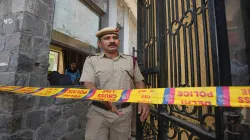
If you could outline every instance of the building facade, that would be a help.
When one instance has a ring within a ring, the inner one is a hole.
[[[130,48],[136,44],[135,39],[136,31],[132,31],[136,28],[136,11],[134,6],[132,11],[132,7],[127,3],[132,1],[135,6],[137,1],[109,0],[0,0],[0,84],[5,85],[48,87],[48,70],[53,71],[57,71],[63,74],[65,69],[69,66],[70,62],[76,62],[79,69],[81,70],[85,59],[88,55],[100,52],[97,46],[97,40],[94,34],[100,29],[108,26],[119,27],[121,31],[120,35],[122,42],[120,49],[121,53],[131,54]],[[0,140],[7,140],[21,139],[30,140],[77,140],[83,139],[86,122],[86,116],[88,105],[88,101],[71,100],[39,97],[28,95],[15,95],[1,91],[0,98]],[[130,34],[133,34],[133,43],[130,42]]]
[[[126,54],[132,54],[132,47],[136,47],[136,5],[136,1],[112,0],[89,0],[55,0],[55,9],[51,43],[50,48],[50,65],[49,70],[53,71],[57,71],[63,75],[65,69],[69,66],[71,62],[76,62],[77,66],[81,71],[86,56],[100,52],[100,50],[97,45],[97,38],[95,37],[95,33],[102,28],[109,26],[118,27],[120,31],[121,46],[119,47],[119,51]],[[132,10],[131,5],[133,8]]]
[[[139,63],[145,78],[147,88],[167,87],[206,86],[249,86],[250,44],[249,26],[250,16],[249,0],[210,0],[192,1],[184,0],[180,1],[168,0],[50,0],[0,0],[0,85],[13,85],[47,87],[47,69],[64,73],[70,62],[75,61],[81,70],[86,55],[100,52],[96,45],[95,32],[104,27],[111,26],[120,28],[121,46],[120,51],[127,54],[137,54],[132,50],[137,50]],[[33,140],[50,140],[54,139],[67,140],[75,140],[82,139],[84,135],[88,102],[75,100],[63,100],[52,98],[37,97],[29,95],[17,95],[1,92],[0,97],[0,140],[18,139]],[[150,122],[143,125],[137,125],[138,139],[144,138],[157,139],[234,139],[245,140],[249,139],[249,128],[250,112],[248,108],[212,107],[167,105],[151,109]],[[243,99],[239,97],[239,102],[249,103],[248,95]],[[137,17],[137,4],[141,15]],[[234,94],[240,95],[236,91]],[[138,36],[138,43],[136,33]]]

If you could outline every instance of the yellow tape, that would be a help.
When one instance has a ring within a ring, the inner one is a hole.
[[[20,94],[30,94],[36,96],[46,96],[58,98],[83,99],[97,100],[101,101],[122,102],[146,103],[153,104],[165,104],[188,105],[206,106],[208,105],[219,106],[242,107],[250,107],[250,87],[198,87],[176,88],[166,88],[144,89],[122,90],[91,90],[87,89],[67,88],[46,88],[32,87],[10,86],[0,86],[0,91],[5,91]]]

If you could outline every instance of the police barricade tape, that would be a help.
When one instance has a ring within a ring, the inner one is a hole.
[[[19,94],[30,94],[36,96],[46,96],[58,98],[81,99],[97,100],[101,101],[120,102],[148,103],[149,104],[164,104],[187,105],[193,105],[204,106],[211,105],[215,106],[246,107],[250,107],[250,87],[196,87],[174,88],[162,88],[144,89],[122,90],[96,90],[73,88],[48,88],[32,87],[10,86],[0,86],[0,91],[6,91]]]

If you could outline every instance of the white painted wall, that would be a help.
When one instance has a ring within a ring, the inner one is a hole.
[[[108,26],[111,27],[116,27],[117,23],[117,0],[109,0],[108,6],[109,4],[108,11]]]
[[[120,35],[120,37],[122,45],[120,46],[124,47],[120,49],[123,53],[132,55],[132,47],[136,47],[135,37],[137,37],[136,33],[136,17],[137,11],[136,0],[109,0],[108,5],[108,10],[107,14],[102,17],[102,24],[101,28],[108,27],[116,27],[118,22],[120,26],[121,25],[123,35]],[[133,17],[133,22],[131,22],[131,17]],[[133,39],[133,43],[131,43],[131,38]]]
[[[132,12],[129,12],[129,46],[128,51],[129,49],[129,54],[132,55],[133,53],[133,48],[134,46],[136,51],[137,49],[137,21]],[[135,51],[135,56],[137,56],[137,54]]]
[[[79,40],[85,43],[87,43],[95,47],[97,47],[97,37],[96,39],[95,34],[99,29],[99,22],[100,20],[98,15],[97,15],[81,2],[82,1],[76,0],[56,0],[55,11],[53,27],[53,29],[58,31],[71,37],[77,40]]]
[[[124,51],[124,52],[122,53],[129,54],[129,40],[130,42],[129,37],[129,10],[127,6],[125,6],[124,11],[124,28],[123,26],[124,30],[124,39],[123,37],[124,41],[123,43],[124,49],[123,47]]]
[[[137,19],[137,0],[124,0],[125,2],[128,6],[130,10],[136,19]]]

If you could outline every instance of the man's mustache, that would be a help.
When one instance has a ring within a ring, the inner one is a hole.
[[[109,46],[116,46],[116,47],[118,46],[114,43],[110,43],[112,44],[109,44]]]

